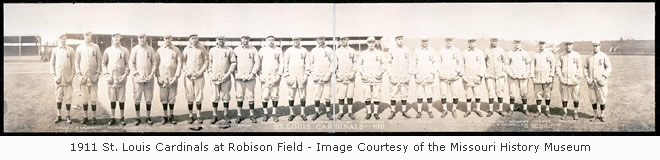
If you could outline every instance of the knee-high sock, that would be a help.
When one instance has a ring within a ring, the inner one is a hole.
[[[238,109],[237,108],[237,113],[238,117],[241,117],[242,113],[243,101],[237,101]]]
[[[91,104],[92,112],[92,117],[96,117],[96,104]]]
[[[452,101],[453,105],[452,106],[452,111],[456,111],[456,110],[458,106],[458,98],[453,98]]]
[[[163,111],[163,116],[166,117],[169,115],[167,113],[168,105],[167,103],[163,103],[162,105]]]
[[[71,104],[65,104],[67,112],[67,116],[71,116],[70,115]]]
[[[273,110],[272,114],[274,115],[278,115],[277,114],[278,101],[273,100],[272,102],[273,106]]]
[[[466,99],[466,112],[471,112],[472,110],[472,106],[473,104],[470,98]]]
[[[541,102],[542,104],[542,100],[536,100],[537,110],[539,113],[541,110],[542,106]]]
[[[600,117],[604,117],[605,115],[605,104],[601,104],[600,106],[601,108]]]
[[[493,106],[494,98],[489,98],[489,111],[493,111]]]
[[[544,110],[549,111],[550,107],[550,99],[547,99],[545,100],[546,104],[546,109]]]
[[[503,97],[498,97],[498,103],[499,111],[502,111],[503,109]]]
[[[480,98],[475,98],[476,108],[477,111],[481,111],[480,110],[481,103]]]
[[[193,103],[191,102],[188,103],[189,117],[193,117]]]
[[[371,102],[372,101],[365,101],[366,114],[367,113],[368,114],[372,113],[371,110],[371,109],[373,106]]]
[[[113,101],[114,102],[110,102],[111,110],[111,114],[112,118],[115,118],[115,112],[117,103]]]
[[[124,109],[125,103],[123,102],[119,102],[120,114],[120,115],[123,119],[124,115]]]
[[[212,103],[213,113],[213,117],[217,117],[218,106],[218,102],[214,102]]]
[[[57,102],[56,106],[57,104],[56,108],[57,106],[57,116],[60,117],[61,116],[61,112],[62,104],[61,102]]]
[[[147,118],[150,118],[151,104],[150,103],[146,103],[146,114]]]
[[[378,113],[379,111],[380,106],[380,102],[378,101],[374,101],[374,107],[375,105],[374,109],[372,113]]]
[[[136,113],[136,117],[139,118],[140,118],[140,106],[139,102],[136,102],[135,109]]]
[[[288,102],[289,106],[288,108],[289,108],[290,115],[294,115],[293,109],[294,103],[294,101],[293,100],[289,100]]]
[[[338,100],[340,111],[339,113],[344,113],[345,102],[344,99],[340,99]]]
[[[523,110],[525,110],[526,112],[527,108],[527,99],[523,98],[522,100],[521,98],[523,105]]]
[[[315,108],[315,112],[318,113],[319,113],[320,101],[321,100],[315,100],[314,104]]]
[[[510,110],[513,111],[515,106],[514,107],[515,103],[514,105],[515,101],[515,100],[516,99],[512,98],[510,100]]]
[[[197,117],[200,118],[201,118],[201,112],[202,106],[201,102],[197,102],[196,106],[197,110]]]
[[[389,110],[392,112],[394,112],[394,108],[396,107],[396,100],[391,100],[390,107],[389,105]]]
[[[262,105],[263,113],[264,115],[268,115],[269,114],[268,111],[267,107],[268,105],[268,100],[264,100],[263,102],[262,100]]]
[[[174,103],[170,103],[169,105],[169,109],[170,115],[175,115],[173,114],[174,110]]]
[[[423,103],[424,103],[422,98],[418,98],[417,101],[417,112],[421,112],[422,111],[422,107]]]
[[[223,106],[224,110],[223,114],[225,118],[227,118],[229,110],[229,102],[223,102]]]
[[[334,112],[332,110],[332,106],[330,101],[326,101],[325,104],[326,108],[326,112]]]
[[[84,103],[86,104],[83,104],[83,109],[85,113],[85,118],[89,117],[88,116],[88,104]]]
[[[353,113],[353,98],[347,98],[348,110],[349,113]]]
[[[249,109],[250,116],[252,116],[254,115],[254,102],[253,101],[249,101],[249,105],[248,103],[250,110]]]

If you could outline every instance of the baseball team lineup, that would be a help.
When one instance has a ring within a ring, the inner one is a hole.
[[[182,51],[172,43],[172,35],[162,35],[163,45],[155,49],[148,44],[145,33],[138,36],[138,44],[129,49],[121,45],[122,34],[112,34],[111,46],[102,51],[92,40],[92,32],[86,32],[83,36],[83,42],[75,48],[67,46],[67,38],[65,33],[58,37],[57,46],[52,50],[49,67],[56,86],[55,92],[57,113],[54,123],[72,123],[71,110],[73,87],[80,88],[84,117],[80,119],[80,124],[97,125],[97,118],[107,119],[107,125],[127,125],[124,113],[128,99],[135,102],[136,121],[131,125],[154,124],[153,118],[159,118],[162,125],[171,124],[175,125],[180,121],[198,125],[204,123],[202,100],[211,97],[213,115],[210,123],[224,129],[247,120],[252,123],[267,122],[292,121],[296,119],[316,121],[320,118],[328,120],[356,120],[356,114],[364,114],[364,120],[381,120],[381,114],[386,114],[386,120],[392,120],[399,111],[405,119],[426,117],[434,118],[433,106],[423,111],[422,106],[432,106],[435,85],[439,86],[441,109],[437,109],[440,118],[455,118],[472,116],[485,117],[499,116],[509,117],[517,111],[526,116],[551,118],[550,107],[552,89],[559,87],[561,98],[553,101],[561,101],[561,120],[579,120],[578,111],[580,104],[580,82],[585,79],[593,115],[589,122],[606,122],[607,80],[613,68],[608,55],[600,50],[600,40],[592,41],[592,51],[585,60],[573,49],[574,41],[563,42],[565,49],[561,50],[539,40],[537,51],[526,51],[522,49],[521,40],[513,39],[513,50],[505,51],[498,43],[500,37],[489,37],[490,46],[482,49],[476,47],[477,38],[468,38],[467,49],[461,50],[453,45],[454,38],[450,36],[445,38],[440,49],[431,48],[429,37],[421,37],[421,45],[412,50],[404,45],[404,35],[394,36],[395,45],[383,50],[377,47],[377,39],[371,36],[366,39],[367,49],[359,51],[348,45],[355,37],[344,36],[339,38],[335,49],[327,44],[324,36],[317,37],[315,48],[308,50],[302,46],[300,37],[286,38],[292,41],[292,47],[285,48],[275,45],[275,36],[266,36],[265,41],[266,45],[258,49],[250,44],[250,36],[241,36],[240,44],[234,48],[227,46],[225,36],[215,37],[216,45],[208,49],[200,42],[197,34],[188,35],[188,43]],[[111,117],[96,117],[98,94],[108,94]],[[188,119],[176,118],[174,113],[175,103],[187,103]],[[162,103],[162,116],[151,116],[153,94]],[[367,113],[353,112],[356,94],[360,94]],[[381,88],[386,90],[390,104],[384,113],[379,113],[381,102],[388,102],[381,95]],[[176,102],[177,88],[183,83],[185,90],[186,102]],[[313,114],[305,114],[307,96],[313,97]],[[458,110],[459,96],[464,96],[467,107],[461,116]],[[229,115],[231,99],[236,99],[237,115],[233,117]],[[281,87],[285,91],[286,107],[279,104]],[[99,83],[107,83],[108,93],[98,93]],[[127,83],[131,83],[133,96],[126,100]],[[533,113],[528,109],[528,99],[536,100],[531,105],[536,107]],[[407,115],[406,107],[413,104],[414,115]],[[257,117],[254,111],[259,108],[263,108],[263,116]],[[278,108],[288,110],[289,115],[277,113]],[[416,94],[409,95],[409,87],[415,87]],[[212,90],[210,96],[203,93],[205,87]],[[481,109],[481,103],[488,103],[487,111]],[[255,106],[255,98],[262,101],[261,106]],[[299,112],[293,112],[297,103],[301,107]],[[409,96],[416,98],[414,103],[408,103]],[[222,117],[218,112],[219,107],[224,109]],[[66,108],[66,116],[61,115],[62,108]],[[305,88],[315,89],[309,95]],[[73,84],[74,78],[79,82],[79,87]],[[396,110],[397,103],[402,106],[402,110]],[[338,112],[334,111],[333,105],[338,105]],[[144,100],[146,105],[142,109],[140,104]],[[146,109],[146,118],[140,115]],[[88,114],[89,107],[92,111],[91,118]],[[527,89],[530,82],[534,89]],[[272,113],[268,110],[270,100]],[[114,115],[119,107],[119,116]],[[558,80],[559,86],[552,86]]]

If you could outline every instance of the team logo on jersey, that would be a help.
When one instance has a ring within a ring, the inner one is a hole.
[[[600,59],[598,64],[601,65],[603,65],[603,61],[604,60]]]
[[[577,64],[577,59],[574,58],[573,61],[574,64]]]

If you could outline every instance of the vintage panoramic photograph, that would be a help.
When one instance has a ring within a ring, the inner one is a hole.
[[[354,132],[655,132],[655,3],[408,3],[351,4],[337,3],[303,4],[182,4],[146,3],[106,4],[57,3],[53,4],[22,3],[4,5],[4,71],[3,130],[8,133],[147,132],[315,132],[333,133]]]

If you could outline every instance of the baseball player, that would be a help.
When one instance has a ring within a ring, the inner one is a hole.
[[[383,52],[375,48],[376,42],[375,37],[371,36],[367,38],[368,49],[361,52],[357,64],[359,74],[360,72],[361,79],[363,83],[363,90],[365,98],[365,102],[367,110],[366,114],[365,119],[370,119],[372,115],[376,120],[380,119],[378,112],[380,105],[380,89],[383,76],[385,71],[383,66],[385,61],[385,58]],[[373,110],[370,108],[377,106]],[[373,104],[371,103],[373,100]]]
[[[429,38],[425,37],[422,37],[421,42],[421,47],[416,48],[414,52],[413,63],[415,66],[414,74],[414,78],[416,83],[416,90],[418,95],[417,102],[417,113],[416,118],[421,118],[422,112],[423,98],[427,98],[427,102],[432,103],[433,86],[434,78],[436,70],[433,64],[434,63],[436,54],[433,48],[429,47]],[[430,118],[433,117],[430,106],[428,112]]]
[[[402,106],[402,110],[406,109],[408,94],[408,89],[409,83],[413,73],[413,66],[408,66],[413,64],[409,61],[413,59],[409,48],[403,45],[403,36],[400,35],[395,37],[396,46],[391,48],[386,54],[386,60],[389,65],[387,71],[388,69],[389,79],[391,84],[390,93],[391,102],[390,106],[390,110],[391,114],[388,118],[390,120],[394,118],[396,113],[394,109],[396,104],[397,99],[401,101]],[[411,118],[403,111],[401,111],[402,117]]]
[[[119,101],[120,116],[121,114],[120,122],[121,126],[126,124],[124,117],[124,108],[126,83],[130,72],[129,65],[129,50],[125,47],[121,46],[120,40],[122,38],[120,34],[116,33],[112,35],[112,45],[104,50],[102,65],[105,70],[104,76],[105,76],[107,81],[108,87],[108,96],[110,101],[111,113],[112,117],[108,124],[109,125],[113,125],[115,122],[115,111],[117,103]]]
[[[157,52],[159,62],[158,67],[158,72],[155,73],[157,83],[160,88],[160,101],[162,104],[163,112],[162,125],[166,124],[168,121],[173,124],[177,123],[174,117],[173,111],[175,103],[176,95],[177,95],[178,79],[181,74],[182,62],[182,54],[178,48],[172,44],[172,35],[166,35],[163,37],[164,45],[159,48]],[[168,116],[168,105],[169,107],[169,119]]]
[[[456,118],[456,110],[458,106],[458,95],[460,87],[460,83],[458,80],[463,74],[461,67],[463,64],[462,56],[460,56],[460,50],[452,44],[454,37],[445,37],[446,47],[442,48],[439,52],[439,56],[435,62],[437,67],[437,74],[439,78],[440,82],[441,96],[441,101],[443,109],[442,113],[441,118],[444,118],[448,113],[447,106],[446,102],[448,97],[452,98],[453,107],[451,111],[452,111],[452,117]]]
[[[536,117],[540,115],[542,111],[542,102],[544,98],[546,106],[544,115],[549,118],[550,116],[549,110],[550,106],[551,94],[553,81],[553,77],[555,73],[556,60],[554,55],[549,48],[546,48],[546,43],[543,41],[539,41],[539,52],[533,56],[533,60],[531,64],[532,71],[530,77],[534,84],[534,89],[536,96],[537,113],[533,116]]]
[[[216,38],[216,42],[217,46],[210,49],[209,54],[209,63],[208,74],[211,80],[211,84],[213,87],[213,99],[212,103],[214,112],[214,119],[212,123],[214,124],[218,121],[217,110],[220,100],[222,100],[224,111],[224,118],[220,124],[221,128],[227,128],[230,122],[228,116],[231,86],[231,74],[235,71],[236,67],[236,57],[232,48],[225,46],[225,36],[220,36]]]
[[[85,118],[81,122],[81,124],[86,124],[88,120],[88,103],[92,108],[92,118],[91,123],[96,125],[96,106],[99,76],[101,75],[102,54],[98,45],[92,42],[92,32],[86,32],[83,37],[84,37],[84,43],[80,45],[76,48],[76,52],[75,63],[76,74],[79,79],[82,96],[83,109],[85,112]]]
[[[284,54],[283,62],[284,78],[286,80],[286,84],[290,90],[288,95],[289,101],[288,100],[290,114],[287,120],[291,121],[296,117],[293,111],[294,101],[297,94],[300,98],[300,102],[301,110],[300,116],[305,122],[307,119],[304,112],[305,104],[307,79],[310,74],[308,61],[308,53],[307,49],[303,48],[300,43],[301,39],[300,37],[293,37],[293,46],[288,48]]]
[[[490,47],[484,49],[484,52],[486,60],[486,74],[485,74],[489,100],[489,110],[486,116],[487,117],[493,116],[493,104],[496,96],[499,108],[497,113],[501,116],[504,116],[502,109],[503,102],[504,90],[506,86],[506,73],[504,69],[505,59],[505,52],[503,48],[499,47],[497,43],[499,38],[493,36],[490,40]]]
[[[588,85],[589,95],[592,105],[594,112],[594,118],[590,121],[595,121],[598,119],[603,122],[605,122],[604,115],[607,95],[608,93],[607,80],[612,70],[611,62],[607,54],[606,54],[600,50],[600,41],[592,41],[593,51],[594,49],[594,54],[590,56],[587,60],[585,64],[585,75]],[[600,106],[601,111],[598,115],[598,103]]]
[[[274,122],[278,122],[277,110],[279,97],[279,88],[281,77],[283,73],[283,65],[282,60],[284,59],[282,55],[282,49],[274,44],[275,38],[274,36],[267,36],[266,40],[267,46],[260,49],[258,53],[259,57],[261,60],[261,68],[259,74],[260,81],[261,83],[262,103],[264,114],[263,122],[266,122],[269,118],[268,110],[267,109],[268,101],[272,100],[273,110],[272,114]]]
[[[144,96],[146,103],[146,116],[147,114],[146,122],[150,125],[154,124],[153,123],[150,118],[151,102],[153,98],[153,89],[154,85],[152,81],[157,71],[158,67],[158,56],[152,47],[148,46],[146,40],[146,34],[142,34],[138,36],[138,45],[134,46],[131,51],[131,56],[129,62],[129,66],[133,73],[132,73],[134,85],[134,95],[136,115],[137,116],[136,121],[134,125],[138,126],[141,122],[140,117],[140,108],[141,98]]]
[[[515,108],[514,104],[516,96],[520,96],[523,106],[523,110],[522,112],[526,115],[528,115],[527,108],[527,101],[528,79],[530,76],[530,67],[531,59],[526,51],[521,48],[521,40],[513,40],[514,50],[508,53],[506,61],[506,68],[505,68],[509,78],[508,83],[509,81],[510,108],[510,112],[508,116],[512,115]],[[519,95],[514,93],[519,92]]]
[[[190,121],[187,123],[192,124],[195,120],[193,117],[193,104],[194,102],[197,110],[197,124],[202,124],[203,120],[201,117],[201,110],[202,106],[204,82],[205,82],[204,73],[208,67],[208,52],[203,45],[204,44],[199,43],[198,34],[191,34],[189,37],[189,43],[183,51],[183,71],[185,75],[184,82],[184,86],[186,90],[186,95],[188,102],[189,117]]]
[[[469,116],[473,111],[480,117],[482,116],[480,109],[481,85],[484,79],[485,73],[486,68],[484,55],[482,51],[476,47],[476,39],[468,39],[468,49],[463,51],[463,65],[462,78],[466,94],[466,101],[468,105],[466,112],[464,116],[465,117]],[[476,106],[476,110],[473,110],[471,102],[472,98],[476,99],[475,100]]]
[[[331,66],[333,50],[325,45],[325,36],[321,36],[317,38],[317,46],[311,50],[310,65],[312,71],[311,78],[314,83],[315,87],[315,113],[311,120],[315,120],[321,116],[319,111],[320,103],[322,97],[325,101],[327,117],[332,120],[332,112],[330,109],[330,83],[332,72]]]
[[[566,52],[560,56],[560,61],[557,68],[557,74],[559,74],[560,84],[560,90],[562,98],[562,102],[563,112],[561,119],[564,120],[568,113],[567,106],[569,98],[573,100],[574,108],[573,117],[574,121],[579,119],[577,110],[579,106],[579,84],[582,74],[583,68],[582,70],[581,58],[579,53],[573,50],[573,41],[565,42],[566,48]]]
[[[355,83],[355,79],[356,69],[359,67],[354,67],[354,63],[356,63],[358,59],[357,51],[348,45],[349,37],[341,37],[340,46],[337,50],[336,57],[336,76],[337,93],[338,101],[340,106],[340,110],[338,118],[340,121],[345,114],[344,109],[344,105],[347,105],[348,109],[348,117],[352,120],[356,119],[353,113],[353,102]]]
[[[243,119],[242,118],[242,108],[244,100],[248,101],[250,117],[251,123],[257,123],[257,122],[254,116],[254,92],[256,80],[255,81],[256,76],[261,64],[261,60],[257,56],[257,49],[249,44],[250,37],[246,35],[241,37],[241,45],[234,48],[237,70],[236,68],[235,78],[236,96],[238,107],[239,107],[237,116],[236,123],[240,123]]]
[[[56,94],[57,113],[57,117],[54,122],[57,123],[61,121],[61,113],[62,103],[66,104],[67,115],[66,119],[67,123],[71,124],[72,122],[70,116],[71,103],[72,93],[72,83],[74,76],[74,56],[75,52],[72,48],[67,46],[66,43],[67,38],[65,34],[59,36],[58,41],[58,47],[52,49],[50,61],[50,72],[53,77],[56,87],[55,96]]]

